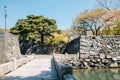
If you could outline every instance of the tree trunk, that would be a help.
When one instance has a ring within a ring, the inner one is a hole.
[[[44,44],[44,36],[42,32],[40,33],[41,37],[41,44]]]

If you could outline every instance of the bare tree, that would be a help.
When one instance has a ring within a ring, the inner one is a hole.
[[[119,8],[120,3],[119,0],[96,0],[100,5],[109,11],[113,9],[119,9],[120,7]]]

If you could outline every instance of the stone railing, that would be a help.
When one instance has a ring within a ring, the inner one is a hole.
[[[25,57],[24,57],[20,59],[16,60],[17,59],[13,59],[13,61],[6,63],[0,65],[0,77],[2,77],[6,74],[12,71],[13,71],[19,67],[31,61],[32,59],[33,61],[33,56],[27,56]]]
[[[76,80],[72,75],[72,66],[65,64],[62,63],[62,59],[65,60],[63,58],[65,57],[61,54],[54,54],[53,57],[55,64],[56,70],[57,68],[58,75],[60,79],[61,80]]]

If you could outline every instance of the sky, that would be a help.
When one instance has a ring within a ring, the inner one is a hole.
[[[9,29],[13,27],[16,23],[18,20],[19,19],[25,19],[27,15],[33,14],[34,15],[42,15],[46,17],[51,19],[55,19],[57,22],[57,24],[58,28],[63,30],[66,29],[70,28],[72,24],[74,18],[81,12],[87,9],[92,9],[96,7],[97,7],[97,3],[96,0],[0,0],[0,28],[4,28],[5,24],[5,15],[4,6],[7,6],[7,19],[6,17],[7,23],[7,28]]]

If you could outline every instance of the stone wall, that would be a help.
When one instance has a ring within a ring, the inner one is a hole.
[[[92,36],[81,36],[80,43],[80,54],[83,55],[81,54],[85,55],[84,54],[88,56],[93,56],[98,55],[102,53],[104,54],[114,56],[112,57],[120,56],[120,36],[98,36],[96,37]],[[82,59],[82,56],[81,57]]]
[[[116,68],[120,67],[120,36],[96,36],[98,37],[94,36],[83,36],[83,34],[80,38],[80,49],[79,53],[81,54],[75,56],[74,58],[67,57],[64,62],[65,63],[66,63],[78,68]],[[69,54],[68,56],[70,56]]]
[[[81,66],[81,68],[86,68],[95,67],[102,68],[106,68],[110,67],[111,68],[120,67],[120,36],[96,36],[98,37],[92,36],[81,36],[80,43],[80,59],[81,59],[80,63],[82,63]]]
[[[62,63],[62,60],[66,59],[65,58],[65,56],[61,54],[54,54],[53,57],[55,64],[56,69],[58,73],[59,79],[62,80],[76,80],[72,75],[72,67],[73,66],[69,65]]]
[[[5,39],[4,32],[0,32],[0,64],[7,61],[7,59],[5,55]]]
[[[0,32],[0,64],[3,63],[7,62],[13,59],[13,58],[20,59],[18,58],[22,57],[20,52],[19,45],[18,37],[14,35],[7,32],[1,31]]]

